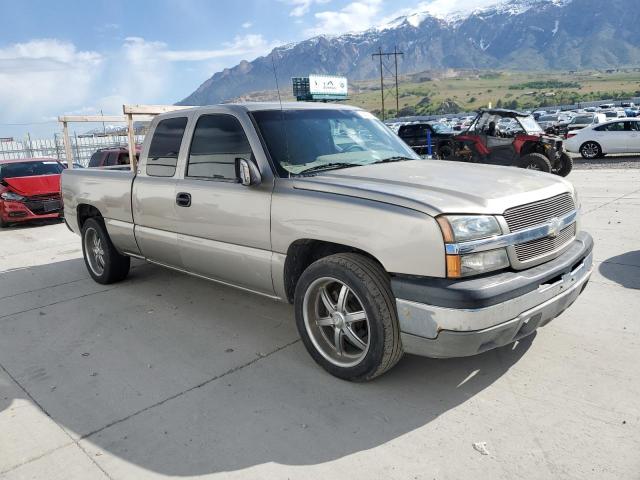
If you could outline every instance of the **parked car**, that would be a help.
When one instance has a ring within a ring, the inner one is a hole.
[[[620,105],[620,107],[624,109],[629,108],[635,108],[636,106],[634,102],[622,102]]]
[[[607,119],[624,118],[626,118],[626,113],[622,110],[615,109],[611,110],[603,111],[603,112]]]
[[[41,158],[0,160],[0,228],[4,228],[10,224],[60,217],[62,210],[60,187],[60,174],[64,169],[62,165],[57,159]]]
[[[624,120],[616,120],[578,130],[569,134],[568,138],[565,143],[566,149],[571,152],[580,153],[584,159],[589,159],[600,158],[607,154],[620,153],[640,153],[640,119],[628,119]]]
[[[624,109],[624,112],[627,117],[636,117],[640,115],[640,112],[638,108],[636,107],[629,107]]]
[[[523,170],[422,159],[371,114],[351,106],[301,103],[275,104],[253,103],[200,107],[163,114],[153,120],[145,140],[137,172],[95,169],[65,170],[62,177],[65,217],[70,229],[80,235],[87,269],[94,280],[104,284],[120,281],[128,275],[131,256],[294,304],[296,324],[303,342],[313,359],[333,375],[350,380],[368,381],[390,369],[405,352],[436,357],[452,357],[472,355],[510,343],[533,333],[571,305],[584,289],[592,270],[592,238],[579,228],[579,203],[573,185],[561,178]],[[356,132],[368,131],[366,138]]]
[[[598,108],[602,110],[611,110],[615,108],[615,104],[613,103],[606,103],[599,105],[599,107]]]
[[[467,130],[449,140],[444,140],[438,147],[438,157],[442,159],[526,168],[566,176],[571,172],[573,165],[572,158],[563,151],[563,138],[545,134],[533,117],[513,110],[495,109],[479,110],[475,121]],[[518,123],[519,127],[513,129],[514,135],[505,137],[500,135],[497,126],[502,118],[509,118]]]
[[[566,136],[570,132],[584,128],[589,126],[606,122],[606,116],[601,113],[587,113],[574,116],[571,121],[565,124],[560,124],[556,127],[557,135]]]
[[[89,168],[118,167],[129,166],[129,151],[127,147],[109,147],[107,148],[98,149],[91,157],[88,166]],[[139,158],[140,151],[140,147],[136,145],[136,158]]]
[[[552,132],[559,120],[558,115],[546,115],[540,116],[537,120],[539,127],[545,132]]]
[[[432,154],[436,155],[438,146],[442,140],[449,139],[454,135],[452,128],[445,124],[437,122],[422,122],[402,125],[399,129],[398,136],[417,153],[420,155],[426,155],[429,151],[427,140],[430,134]]]

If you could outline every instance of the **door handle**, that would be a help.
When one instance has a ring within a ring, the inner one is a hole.
[[[181,207],[190,207],[191,205],[191,195],[185,192],[181,192],[176,195],[176,205],[180,206]]]

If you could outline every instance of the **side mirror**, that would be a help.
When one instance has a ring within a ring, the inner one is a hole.
[[[255,163],[249,160],[242,158],[236,158],[236,173],[240,183],[245,186],[257,185],[261,183],[261,175]]]

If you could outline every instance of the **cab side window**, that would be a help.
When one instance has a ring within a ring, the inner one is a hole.
[[[187,123],[187,117],[178,117],[160,121],[156,127],[150,146],[147,161],[146,172],[148,176],[169,177],[175,176],[177,162],[183,136]]]
[[[600,131],[604,131],[615,132],[624,131],[625,129],[625,122],[614,122],[612,123],[606,124],[599,127],[595,128],[595,130]]]
[[[236,158],[250,159],[252,151],[246,135],[240,123],[235,117],[225,114],[202,115],[198,120],[194,132],[188,159],[186,177],[223,181],[237,181],[236,164]]]

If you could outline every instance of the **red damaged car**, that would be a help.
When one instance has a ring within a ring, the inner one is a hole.
[[[62,215],[62,203],[60,185],[61,173],[65,167],[55,159],[39,158],[33,159],[22,159],[0,160],[0,228],[4,227],[11,223],[15,223],[41,219],[58,218]]]

